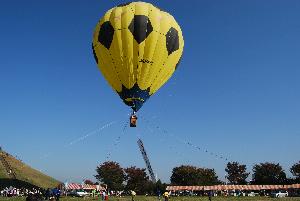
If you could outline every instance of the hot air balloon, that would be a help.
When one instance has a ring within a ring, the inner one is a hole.
[[[131,126],[135,127],[137,118],[136,113],[142,106],[161,86],[165,84],[177,68],[183,52],[184,43],[181,28],[172,16],[168,13],[149,3],[139,2],[133,2],[119,5],[107,11],[97,24],[93,36],[93,53],[98,66],[104,77],[111,86],[118,94],[125,104],[131,107],[133,111],[131,118]]]

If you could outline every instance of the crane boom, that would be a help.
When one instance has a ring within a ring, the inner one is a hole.
[[[138,139],[137,143],[142,154],[144,160],[146,164],[146,166],[149,172],[151,179],[153,183],[156,183],[156,179],[153,171],[148,157],[142,141],[141,139]]]

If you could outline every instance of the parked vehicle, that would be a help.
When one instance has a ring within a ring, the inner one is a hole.
[[[286,191],[280,191],[276,192],[273,192],[269,195],[272,197],[287,197],[288,196],[288,192]]]
[[[84,197],[89,195],[89,193],[84,191],[85,190],[73,190],[68,193],[69,196]]]
[[[259,194],[260,193],[251,192],[247,194],[247,195],[251,197],[258,196]]]

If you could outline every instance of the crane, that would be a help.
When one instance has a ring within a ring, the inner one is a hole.
[[[148,157],[142,141],[141,139],[138,139],[137,143],[138,145],[144,160],[146,164],[146,166],[150,175],[151,179],[153,183],[156,183],[156,178],[153,171]]]

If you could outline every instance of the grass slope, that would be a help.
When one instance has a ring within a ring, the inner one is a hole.
[[[5,169],[2,163],[0,161],[0,178],[9,178],[9,177],[6,171],[5,170]],[[1,155],[1,151],[0,153]]]
[[[0,154],[5,154],[6,161],[9,163],[13,170],[16,174],[17,179],[20,180],[24,181],[43,188],[53,187],[57,186],[60,182],[51,177],[48,176],[39,171],[34,169],[20,161],[15,158],[9,154],[5,153],[7,152],[0,151]],[[9,176],[5,170],[5,169],[2,163],[0,161],[0,179],[9,178]]]

